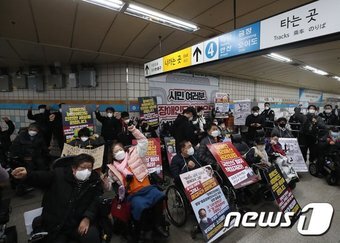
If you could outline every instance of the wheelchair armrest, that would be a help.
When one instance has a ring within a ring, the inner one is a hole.
[[[32,237],[29,238],[29,242],[34,242],[40,240],[44,238],[48,235],[48,232],[38,232],[40,233],[36,233],[30,236]]]

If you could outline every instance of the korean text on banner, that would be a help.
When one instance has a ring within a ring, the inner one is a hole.
[[[206,166],[181,174],[180,177],[184,187],[186,195],[190,202],[204,237],[207,242],[212,242],[217,239],[229,230],[233,225],[233,221],[229,228],[224,228],[224,224],[226,216],[231,210],[230,206],[221,189],[221,188],[213,174],[212,166]]]
[[[191,49],[190,47],[176,52],[175,52],[164,57],[163,58],[163,71],[165,72],[183,68],[191,65]]]
[[[299,142],[298,144],[297,138],[279,138],[279,142],[282,146],[285,152],[289,162],[293,168],[296,172],[308,172],[308,169],[300,149]]]
[[[140,109],[140,117],[146,121],[149,125],[153,127],[158,126],[159,122],[158,116],[157,99],[156,97],[138,97],[138,101]]]
[[[231,142],[224,142],[222,143],[218,143],[207,145],[210,151],[218,163],[229,180],[235,189],[241,188],[248,185],[252,184],[258,181],[258,177],[248,165],[246,161],[245,161],[237,150]]]
[[[90,155],[94,157],[95,161],[93,168],[93,169],[97,169],[102,167],[103,162],[104,150],[104,145],[101,146],[94,149],[84,149],[74,146],[72,146],[68,144],[64,144],[64,147],[62,153],[62,157],[66,156],[70,156],[77,155],[84,153]]]

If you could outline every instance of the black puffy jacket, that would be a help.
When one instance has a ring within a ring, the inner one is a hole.
[[[121,125],[119,121],[119,120],[114,117],[110,117],[112,118],[102,116],[98,110],[96,113],[95,111],[96,117],[96,118],[101,124],[102,122],[101,135],[105,141],[112,140],[110,141],[115,140],[118,138],[118,134],[121,130]]]

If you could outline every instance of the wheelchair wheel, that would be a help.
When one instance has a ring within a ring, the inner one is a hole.
[[[311,175],[316,176],[317,176],[319,172],[316,164],[314,163],[310,163],[309,166],[309,171]]]
[[[333,173],[332,173],[328,175],[327,174],[326,180],[329,185],[336,185],[338,180],[337,176]]]
[[[230,208],[234,211],[234,210],[237,211],[237,198],[235,190],[231,187],[230,187],[223,185],[222,188],[222,190],[226,198],[229,203]]]
[[[176,186],[172,185],[167,188],[166,193],[167,200],[166,201],[166,209],[167,215],[172,224],[178,227],[182,226],[186,223],[188,214],[188,209],[186,200],[185,196],[180,193]]]

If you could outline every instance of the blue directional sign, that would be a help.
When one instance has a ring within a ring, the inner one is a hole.
[[[258,22],[244,27],[225,34],[220,36],[219,37],[219,59],[226,58],[260,50],[260,22]]]

